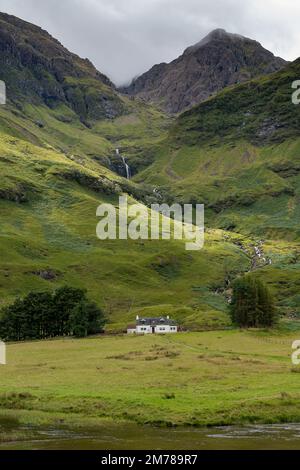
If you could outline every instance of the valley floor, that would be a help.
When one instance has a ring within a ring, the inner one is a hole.
[[[176,335],[136,337],[122,336],[107,336],[78,340],[71,339],[13,344],[8,345],[8,365],[1,366],[0,401],[0,427],[6,431],[0,433],[2,442],[25,438],[24,432],[10,434],[9,430],[24,425],[38,426],[95,427],[106,421],[122,422],[126,421],[159,426],[209,426],[254,423],[300,422],[299,368],[291,364],[292,342],[300,337],[298,333],[229,330],[212,332],[182,333]]]

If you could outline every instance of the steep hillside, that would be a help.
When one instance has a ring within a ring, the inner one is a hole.
[[[167,192],[178,202],[204,202],[206,206],[206,222],[208,226],[257,237],[265,248],[261,258],[265,259],[263,268],[255,271],[273,285],[284,307],[299,315],[300,255],[300,107],[292,103],[292,82],[300,77],[300,58],[282,71],[223,91],[219,94],[180,116],[171,128],[168,139],[161,145],[153,164],[136,176],[134,180],[156,184],[159,190]]]
[[[184,241],[99,241],[95,234],[97,222],[96,209],[101,202],[110,202],[118,206],[118,197],[126,180],[120,178],[113,180],[110,172],[100,175],[97,166],[91,164],[84,167],[51,148],[42,148],[19,139],[1,134],[1,147],[0,170],[1,174],[0,207],[1,218],[0,239],[0,296],[2,305],[10,300],[31,290],[47,289],[51,290],[60,285],[69,284],[76,286],[86,287],[90,296],[103,306],[111,323],[122,328],[140,312],[155,314],[168,313],[173,315],[185,324],[190,326],[225,325],[229,322],[226,312],[226,298],[223,294],[229,278],[234,278],[239,271],[248,270],[251,263],[251,256],[245,253],[232,241],[225,239],[222,232],[211,232],[207,237],[205,251],[190,253],[186,252]],[[220,259],[225,263],[220,266]]]
[[[226,239],[222,230],[208,233],[206,249],[199,253],[186,253],[184,241],[112,241],[100,242],[96,237],[96,209],[101,202],[112,202],[118,210],[118,196],[124,192],[130,195],[131,202],[137,200],[147,203],[154,200],[153,185],[128,181],[116,172],[121,163],[116,154],[117,147],[128,157],[134,174],[151,164],[170,123],[169,118],[147,105],[119,95],[106,78],[94,69],[92,65],[68,52],[55,40],[39,28],[7,15],[1,15],[0,33],[1,59],[1,78],[7,82],[8,104],[0,107],[0,212],[1,216],[0,239],[0,306],[31,290],[54,289],[60,285],[69,284],[87,288],[89,296],[103,306],[110,322],[110,328],[123,328],[137,313],[160,314],[171,314],[190,327],[228,325],[227,308],[228,282],[240,272],[248,270],[251,264],[251,249],[245,253],[234,241]],[[99,115],[95,110],[100,110],[103,96],[117,105],[117,113],[113,115],[104,107]],[[93,94],[92,107],[86,105],[90,90]],[[78,108],[79,96],[84,97],[85,106]],[[68,91],[70,82],[75,94],[71,96]],[[246,239],[245,243],[250,246],[251,240]],[[224,260],[224,264],[220,269],[220,260]]]
[[[169,113],[178,113],[200,103],[224,88],[231,85],[244,82],[257,76],[271,73],[280,69],[287,64],[284,60],[276,57],[270,52],[265,49],[256,41],[219,29],[212,32],[198,43],[186,49],[181,56],[169,64],[163,63],[155,66],[132,82],[130,86],[121,90],[126,93],[156,104]]]
[[[264,256],[273,260],[273,266],[265,266],[264,262],[255,258],[255,246],[259,246],[259,237],[250,235],[246,236],[222,230],[207,230],[205,248],[199,252],[186,252],[184,241],[99,241],[95,234],[97,222],[96,209],[101,202],[111,202],[118,208],[118,196],[123,191],[132,194],[135,198],[146,201],[152,193],[151,185],[130,182],[112,172],[84,153],[85,146],[90,149],[101,144],[101,138],[92,134],[91,130],[74,126],[73,131],[80,132],[82,137],[76,144],[81,156],[64,152],[41,140],[46,138],[45,130],[1,108],[0,145],[0,211],[1,217],[0,240],[0,296],[2,305],[31,290],[47,289],[51,290],[61,285],[68,284],[87,288],[89,296],[95,299],[105,310],[110,322],[109,328],[123,328],[138,312],[150,315],[170,314],[186,326],[202,328],[228,325],[227,305],[231,282],[239,273],[250,270],[258,263],[258,275],[262,275],[273,287],[283,312],[295,314],[297,310],[297,295],[299,283],[299,250],[296,243],[280,242],[264,242]],[[66,127],[61,135],[65,140],[72,127]],[[49,140],[56,140],[57,136],[50,133]],[[54,116],[47,115],[50,124]],[[45,108],[40,110],[46,116]]]
[[[105,166],[118,173],[125,174],[121,160],[114,159],[115,151],[117,147],[129,158],[133,173],[151,163],[153,149],[158,141],[164,136],[169,125],[169,118],[151,107],[120,95],[107,77],[98,71],[89,60],[81,58],[65,49],[59,42],[39,27],[4,13],[0,13],[0,79],[6,82],[8,103],[4,110],[0,106],[0,125],[4,131],[41,145],[45,142],[61,150],[73,158],[81,161],[87,157],[96,160],[100,166]],[[138,158],[142,154],[144,159]]]
[[[25,103],[44,104],[53,109],[62,104],[66,105],[76,112],[83,122],[96,119],[117,117],[127,112],[125,104],[118,95],[109,79],[104,75],[97,71],[88,59],[82,59],[71,53],[45,31],[38,27],[10,15],[0,13],[0,67],[1,79],[6,82],[9,99],[20,107]]]
[[[300,133],[300,107],[292,103],[292,84],[300,75],[300,59],[279,72],[223,91],[219,94],[180,116],[171,128],[168,139],[164,143],[157,154],[155,163],[136,177],[137,181],[158,182],[158,168],[160,185],[171,191],[174,197],[182,202],[194,200],[204,201],[210,210],[210,222],[241,231],[254,232],[260,235],[266,235],[266,230],[289,233],[291,237],[298,238],[300,227],[297,199],[299,191],[300,163],[299,141]],[[267,204],[261,212],[262,225],[257,224],[257,210],[262,209],[263,204]],[[282,203],[287,212],[283,218],[278,210]],[[242,211],[246,215],[242,217],[237,216]]]
[[[183,144],[195,145],[208,142],[212,145],[221,145],[225,142],[234,142],[240,139],[244,139],[256,145],[263,146],[270,143],[281,143],[291,137],[299,137],[300,121],[300,108],[292,103],[292,84],[300,75],[300,58],[284,68],[282,71],[253,80],[245,84],[229,88],[220,92],[216,98],[211,99],[180,116],[173,127],[172,136],[178,143]]]

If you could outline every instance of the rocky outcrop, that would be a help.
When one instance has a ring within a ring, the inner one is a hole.
[[[200,42],[186,49],[181,56],[169,64],[163,63],[155,66],[132,82],[130,86],[121,90],[127,94],[136,96],[148,102],[156,104],[169,113],[176,113],[184,111],[201,102],[228,86],[244,82],[260,75],[268,74],[279,70],[287,64],[283,59],[275,57],[272,53],[265,49],[256,41],[219,29],[212,32]]]
[[[55,171],[54,174],[59,177],[63,178],[67,180],[73,181],[85,188],[93,191],[97,193],[101,193],[109,195],[120,194],[121,192],[121,187],[115,182],[103,176],[97,177],[79,170],[80,169],[68,169],[70,170],[59,171]]]
[[[30,272],[30,273],[27,274],[32,274],[38,276],[42,279],[48,281],[53,281],[60,277],[61,275],[61,273],[55,270],[51,269],[41,269],[39,270]]]

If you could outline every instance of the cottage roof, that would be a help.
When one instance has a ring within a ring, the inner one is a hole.
[[[158,325],[176,325],[176,323],[175,321],[165,317],[142,317],[138,319],[137,320],[137,325],[157,326]]]

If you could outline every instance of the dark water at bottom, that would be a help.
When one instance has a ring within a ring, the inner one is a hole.
[[[35,438],[27,441],[4,443],[0,444],[0,450],[121,450],[234,450],[251,450],[288,449],[293,450],[300,449],[300,424],[264,425],[257,425],[242,427],[235,426],[204,429],[192,428],[169,428],[165,429],[139,426],[132,424],[117,424],[115,425],[104,425],[95,431],[84,430],[78,431],[72,431],[57,429],[46,429],[22,428],[23,432],[34,432]]]

